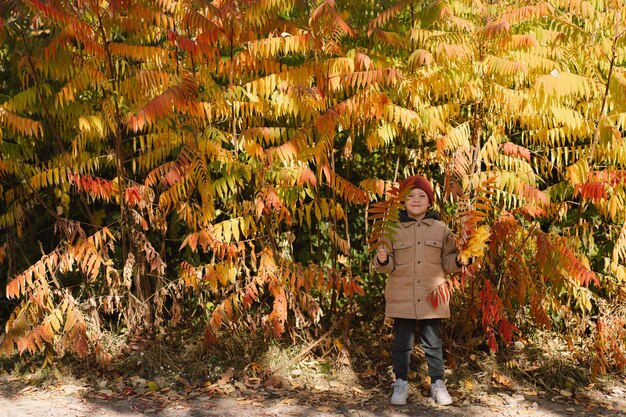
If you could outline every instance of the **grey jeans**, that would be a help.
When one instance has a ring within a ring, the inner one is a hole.
[[[408,376],[410,357],[412,351],[416,330],[419,326],[420,344],[424,352],[428,368],[428,373],[433,384],[438,379],[444,380],[443,342],[440,333],[440,329],[441,319],[428,319],[422,320],[395,318],[393,326],[394,334],[394,341],[392,351],[393,370],[397,380],[400,378],[406,381]]]

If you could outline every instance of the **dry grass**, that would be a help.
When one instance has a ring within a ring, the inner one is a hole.
[[[157,379],[173,388],[181,386],[203,386],[216,383],[224,377],[227,369],[234,368],[233,380],[242,381],[249,387],[262,386],[288,390],[307,390],[330,393],[381,390],[385,393],[393,379],[389,351],[391,344],[391,329],[387,322],[365,323],[352,331],[348,340],[339,334],[330,333],[298,344],[285,344],[280,341],[266,342],[261,335],[232,331],[222,335],[219,346],[206,346],[200,329],[177,329],[161,338],[140,339],[105,332],[101,338],[101,346],[108,349],[112,361],[108,371],[94,359],[82,360],[69,356],[58,361],[54,367],[41,369],[42,357],[4,358],[0,361],[3,371],[28,376],[29,380],[39,384],[62,379],[64,383],[72,383],[84,377],[102,378],[107,377]],[[522,341],[493,355],[469,348],[459,343],[448,343],[448,383],[456,392],[487,391],[494,387],[520,387],[541,392],[581,389],[591,383],[591,373],[581,360],[578,350],[571,351],[563,337],[555,333],[537,332],[533,338]],[[429,385],[421,349],[416,348],[413,355],[411,378],[422,390]]]

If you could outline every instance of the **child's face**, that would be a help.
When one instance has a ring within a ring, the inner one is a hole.
[[[428,195],[421,189],[415,187],[407,197],[407,199],[405,203],[405,207],[409,216],[414,218],[418,218],[424,215],[427,211],[429,206],[429,202]]]

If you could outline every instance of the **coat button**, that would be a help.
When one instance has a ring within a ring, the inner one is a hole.
[[[421,280],[417,280],[417,283],[421,283]]]
[[[419,246],[421,242],[419,241],[417,243]]]
[[[420,264],[422,262],[418,260],[417,263]]]
[[[419,302],[421,302],[421,299],[416,300]]]

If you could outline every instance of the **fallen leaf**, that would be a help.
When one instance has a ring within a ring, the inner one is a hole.
[[[223,373],[221,377],[217,382],[218,385],[222,385],[227,383],[230,381],[234,374],[234,370],[231,366],[231,368],[229,368]]]
[[[352,390],[357,393],[362,394],[364,393],[364,391],[357,387],[352,387]]]
[[[512,388],[512,384],[509,378],[499,372],[495,371],[492,374],[492,379],[498,383],[508,388]]]
[[[260,385],[261,381],[261,379],[256,377],[251,377],[249,378],[244,376],[244,384],[248,387],[252,388],[256,388]]]
[[[136,386],[139,385],[144,385],[146,384],[146,380],[140,377],[137,376],[133,376],[129,378],[131,383]]]
[[[468,390],[473,390],[475,385],[474,384],[471,379],[464,379],[462,383],[464,388]]]
[[[297,404],[299,401],[299,399],[294,397],[289,397],[282,400],[281,403],[289,405]]]
[[[105,400],[109,400],[112,399],[113,395],[113,393],[111,390],[103,389],[104,390],[100,390],[95,393],[98,398],[101,398]]]
[[[272,376],[263,382],[264,387],[271,387],[278,388],[282,387],[282,380],[276,376]]]
[[[250,405],[254,403],[254,400],[250,399],[240,398],[235,399],[237,400],[240,405]]]
[[[190,387],[190,384],[188,380],[182,376],[180,375],[176,375],[174,379],[182,385],[187,388]]]
[[[153,381],[147,381],[147,386],[149,389],[149,390],[154,392],[159,391],[159,387],[157,383]]]

